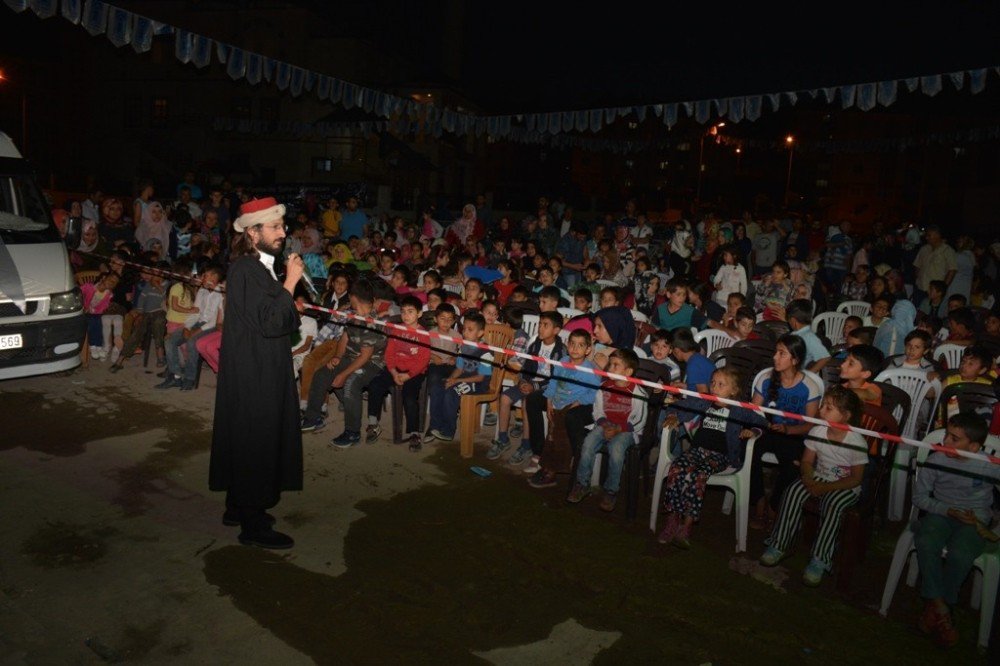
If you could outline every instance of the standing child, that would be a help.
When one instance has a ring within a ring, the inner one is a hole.
[[[747,275],[744,268],[739,261],[738,250],[735,245],[727,245],[722,248],[722,263],[711,280],[715,288],[713,297],[720,306],[727,306],[729,295],[735,293],[746,294],[748,289]]]
[[[596,395],[593,409],[594,427],[582,442],[575,484],[566,500],[577,504],[591,492],[590,482],[596,455],[600,450],[607,450],[608,468],[600,508],[608,513],[614,510],[626,455],[629,448],[638,445],[647,416],[646,392],[643,388],[628,381],[607,379],[602,384]],[[609,373],[631,377],[639,366],[638,357],[632,349],[620,349],[611,353],[607,369]]]
[[[924,513],[914,525],[916,553],[921,576],[921,593],[926,605],[917,625],[922,632],[933,635],[939,646],[950,647],[958,641],[958,634],[953,625],[949,607],[957,603],[960,588],[970,572],[974,560],[983,552],[985,545],[983,533],[993,538],[987,527],[992,519],[993,486],[998,482],[998,466],[985,461],[974,460],[949,452],[933,452],[918,470],[913,487],[913,505]],[[976,414],[962,413],[949,418],[943,445],[948,448],[973,453],[979,452],[987,438],[986,422]]]
[[[119,281],[119,276],[113,272],[107,272],[101,274],[94,283],[86,283],[81,286],[84,312],[87,316],[87,333],[90,356],[97,360],[104,360],[106,356],[102,322],[102,316],[111,303],[114,291]]]
[[[809,586],[816,586],[821,582],[823,574],[830,569],[843,513],[858,501],[865,468],[868,462],[868,448],[864,439],[855,432],[824,426],[815,426],[809,431],[800,463],[800,478],[792,483],[783,494],[776,524],[768,540],[768,547],[759,560],[765,566],[775,566],[783,559],[798,530],[804,504],[811,497],[820,498],[820,525],[812,549],[812,557],[803,574],[803,582]],[[832,386],[823,398],[819,417],[830,422],[858,426],[862,412],[861,400],[856,393],[842,386]]]
[[[183,276],[180,280],[171,285],[168,291],[166,317],[166,331],[168,335],[183,327],[188,316],[199,312],[193,304],[194,298],[197,288],[184,279],[191,275],[192,269],[191,263],[187,261],[176,261],[171,271]]]
[[[744,439],[760,435],[766,422],[758,412],[741,407],[715,405],[704,399],[689,396],[667,409],[664,426],[675,427],[681,422],[701,421],[692,441],[691,447],[672,462],[665,483],[663,505],[666,512],[666,522],[658,537],[660,543],[674,543],[682,548],[690,547],[689,538],[693,525],[700,517],[706,485],[709,476],[727,469],[738,469],[743,465]],[[743,378],[737,369],[723,367],[713,373],[711,381],[712,395],[728,399],[741,399]]]
[[[406,419],[406,435],[411,451],[416,452],[421,449],[419,421],[420,417],[419,395],[431,357],[430,343],[426,335],[405,332],[395,328],[390,330],[385,353],[385,368],[368,384],[368,425],[366,435],[367,441],[372,442],[382,433],[379,424],[385,397],[394,386],[400,386],[402,390],[402,405]],[[406,296],[401,303],[401,315],[403,326],[412,331],[423,330],[419,323],[421,303],[415,296]]]
[[[448,377],[442,381],[436,381],[428,384],[428,395],[430,407],[430,430],[424,438],[424,444],[434,440],[453,441],[460,405],[461,396],[467,394],[478,394],[487,392],[493,370],[492,366],[493,356],[491,352],[477,347],[463,345],[460,355],[456,358],[454,369]],[[462,328],[462,339],[471,342],[478,342],[482,339],[486,324],[481,313],[473,312],[464,317]]]

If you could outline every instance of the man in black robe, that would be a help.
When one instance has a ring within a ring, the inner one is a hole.
[[[224,525],[241,525],[240,543],[268,548],[292,548],[292,538],[273,529],[274,518],[265,511],[277,504],[282,490],[301,490],[303,481],[302,450],[298,400],[291,356],[291,335],[298,330],[299,320],[292,295],[305,269],[300,256],[290,255],[283,284],[278,281],[273,268],[275,259],[281,252],[285,238],[284,207],[271,198],[246,202],[234,224],[233,258],[227,276],[226,296],[209,475],[210,490],[226,492],[226,510],[223,517]]]

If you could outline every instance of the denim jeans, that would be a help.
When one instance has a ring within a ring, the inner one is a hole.
[[[595,426],[585,438],[581,447],[580,458],[576,478],[578,483],[584,486],[589,486],[596,454],[602,450],[606,450],[608,457],[608,471],[603,487],[606,493],[616,494],[620,485],[621,475],[628,449],[636,444],[633,434],[629,432],[623,432],[616,435],[609,440],[605,438],[602,426]]]
[[[915,528],[915,544],[921,579],[921,596],[926,599],[942,599],[950,605],[956,604],[959,591],[972,566],[973,561],[984,551],[985,542],[974,526],[963,523],[950,517],[936,514],[926,514],[917,521]],[[947,555],[942,559],[942,551],[947,547]]]
[[[369,362],[349,375],[342,388],[334,389],[334,393],[344,406],[344,415],[345,429],[357,433],[361,432],[363,392],[370,382],[383,368],[379,365]],[[321,418],[322,414],[321,410],[326,398],[326,394],[330,387],[334,378],[352,363],[354,359],[342,358],[339,364],[332,370],[324,365],[315,372],[310,389],[308,402],[304,417],[311,420]]]
[[[165,342],[165,348],[168,372],[187,381],[193,382],[196,375],[199,356],[196,346],[197,340],[214,329],[203,330],[185,339],[184,332],[189,329],[179,328],[167,336]],[[185,351],[185,358],[182,366],[180,355],[181,346]]]
[[[444,387],[444,378],[434,381],[429,376],[427,392],[430,409],[430,429],[439,431],[443,435],[451,437],[455,434],[461,399],[462,394],[456,390],[461,384],[457,384],[448,389]],[[471,384],[471,390],[466,394],[484,393],[490,383],[486,380],[478,384]]]

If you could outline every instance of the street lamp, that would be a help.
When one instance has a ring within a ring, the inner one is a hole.
[[[702,133],[700,140],[699,163],[699,167],[697,183],[696,199],[700,205],[701,197],[701,190],[703,175],[705,170],[704,157],[704,141],[707,136],[718,136],[718,130],[726,124],[725,122],[720,122],[713,125]]]
[[[785,139],[785,143],[789,150],[788,161],[785,196],[784,198],[786,207],[789,204],[790,186],[794,148],[794,144],[795,140],[793,135],[788,134]]]

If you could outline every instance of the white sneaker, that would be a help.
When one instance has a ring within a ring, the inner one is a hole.
[[[522,470],[525,474],[532,475],[539,471],[541,469],[540,464],[540,460],[539,456],[532,455],[527,465]]]

